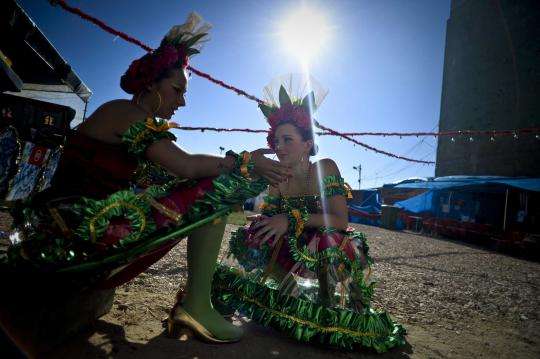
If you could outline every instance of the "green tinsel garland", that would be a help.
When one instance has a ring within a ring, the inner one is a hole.
[[[239,274],[223,266],[219,266],[214,276],[213,285],[213,296],[227,305],[240,311],[259,323],[276,328],[288,336],[300,341],[324,344],[345,349],[353,349],[359,346],[372,348],[381,353],[391,348],[405,344],[404,336],[407,332],[400,324],[392,320],[387,313],[381,312],[368,308],[359,313],[345,309],[333,308],[279,293],[278,291],[243,277]]]

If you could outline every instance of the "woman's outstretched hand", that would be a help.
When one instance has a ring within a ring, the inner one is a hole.
[[[285,235],[288,229],[288,218],[286,214],[278,214],[271,217],[263,215],[246,217],[249,220],[254,220],[254,222],[250,228],[254,231],[253,240],[254,244],[261,245],[271,240],[271,247],[275,244],[278,239]]]
[[[275,153],[273,149],[259,149],[251,152],[252,159],[254,164],[253,172],[254,174],[264,178],[273,186],[277,186],[281,182],[285,181],[290,175],[290,169],[286,166],[277,161],[269,159],[264,156],[266,154],[271,154]]]

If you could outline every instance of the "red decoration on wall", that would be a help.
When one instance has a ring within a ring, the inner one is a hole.
[[[41,166],[43,163],[45,159],[48,149],[44,147],[38,145],[34,145],[27,161],[30,164],[37,166]]]

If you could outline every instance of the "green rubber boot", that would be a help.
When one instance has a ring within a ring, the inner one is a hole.
[[[184,311],[188,313],[199,324],[203,327],[216,339],[226,341],[237,341],[242,337],[243,331],[240,327],[236,326],[224,319],[222,315],[213,307],[211,299],[211,285],[216,266],[217,258],[223,236],[225,225],[225,218],[222,218],[220,223],[208,225],[200,228],[192,232],[188,239],[188,247],[187,251],[188,263],[188,279],[186,287],[186,294],[184,298],[182,306]],[[199,335],[200,338],[202,333],[194,333]]]

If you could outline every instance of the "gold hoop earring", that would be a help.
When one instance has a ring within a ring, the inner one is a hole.
[[[154,117],[155,117],[157,113],[161,106],[162,102],[162,98],[159,92],[160,91],[155,91],[155,92],[158,96],[158,104],[157,108],[153,111]]]
[[[157,112],[160,108],[162,103],[162,98],[159,92],[160,91],[153,91],[157,94],[158,98],[158,105],[156,109],[152,111],[152,116],[155,117],[157,113]],[[142,93],[141,91],[136,97],[136,103],[138,106],[142,106],[140,104],[140,100]]]

